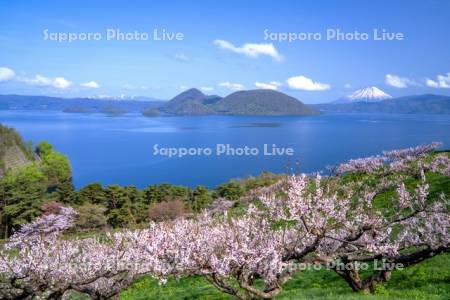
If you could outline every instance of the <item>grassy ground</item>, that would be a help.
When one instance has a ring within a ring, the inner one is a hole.
[[[274,299],[288,299],[303,300],[317,299],[330,300],[345,300],[350,299],[367,300],[422,299],[427,300],[450,299],[450,254],[443,254],[406,269],[395,271],[391,279],[387,284],[379,286],[375,294],[368,294],[354,293],[343,280],[333,272],[326,270],[311,270],[300,273],[285,285],[281,294]],[[166,285],[159,285],[158,281],[145,277],[138,281],[130,288],[121,293],[120,300],[186,300],[191,299],[216,300],[235,299],[218,291],[203,279],[199,277],[191,277],[178,280],[173,279],[168,281]],[[72,300],[85,300],[89,298],[78,295],[73,295]]]
[[[328,270],[306,271],[298,275],[286,284],[281,294],[276,299],[357,299],[380,299],[450,299],[450,254],[444,254],[407,269],[394,272],[392,279],[385,285],[379,286],[375,295],[369,295],[354,293],[340,277]],[[157,281],[147,278],[143,278],[121,294],[120,299],[129,300],[186,299],[204,299],[213,300],[233,298],[217,291],[203,279],[198,277],[192,277],[179,280],[171,280],[165,285],[159,286]]]

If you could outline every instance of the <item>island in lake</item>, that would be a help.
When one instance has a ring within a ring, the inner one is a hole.
[[[256,90],[240,91],[235,92],[223,98],[215,95],[206,95],[197,89],[193,88],[183,92],[172,99],[167,104],[159,109],[166,113],[178,115],[257,115],[315,115],[320,113],[318,111],[306,105],[297,99],[277,91],[260,89]]]

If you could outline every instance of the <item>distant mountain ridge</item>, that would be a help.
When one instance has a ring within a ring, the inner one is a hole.
[[[164,112],[179,115],[206,115],[210,114],[229,115],[312,115],[320,113],[295,98],[277,91],[260,89],[260,90],[237,91],[223,98],[215,95],[209,96],[194,88],[183,92],[176,96],[160,109]]]
[[[423,95],[415,95],[389,99],[375,102],[361,101],[353,103],[329,103],[313,105],[313,107],[323,112],[350,113],[390,113],[413,114],[450,114],[450,96],[437,95],[431,94],[425,94]]]
[[[0,110],[47,110],[62,111],[70,113],[101,113],[110,108],[114,108],[126,112],[139,112],[146,109],[162,106],[167,101],[148,101],[126,100],[99,99],[89,98],[68,98],[28,95],[0,95]]]
[[[92,96],[86,97],[87,99],[102,100],[106,100],[125,101],[140,101],[153,102],[164,101],[166,100],[145,96],[133,96],[125,95],[115,96],[103,95],[100,95],[96,96]]]
[[[42,96],[14,95],[0,95],[0,110],[40,110],[63,111],[69,113],[105,113],[111,115],[118,115],[129,112],[140,113],[147,111],[152,111],[152,116],[157,115],[157,110],[163,113],[178,115],[207,115],[212,114],[235,115],[307,115],[316,114],[320,111],[324,112],[351,113],[400,113],[439,114],[450,114],[450,96],[436,95],[432,94],[416,95],[373,101],[338,102],[310,105],[306,105],[294,98],[280,92],[269,90],[255,90],[235,92],[223,98],[215,95],[209,96],[196,89],[192,89],[183,92],[169,101],[104,100],[84,98],[65,98]]]

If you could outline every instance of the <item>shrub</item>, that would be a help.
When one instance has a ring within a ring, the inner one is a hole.
[[[236,181],[231,181],[229,182],[221,185],[216,188],[216,193],[218,197],[222,197],[231,200],[237,200],[244,195],[244,190],[240,184]]]
[[[183,201],[179,199],[164,201],[159,203],[155,203],[150,206],[149,213],[149,218],[154,221],[158,221],[173,220],[179,217],[187,215],[189,211],[186,207]]]
[[[97,204],[105,204],[106,202],[106,196],[101,184],[97,183],[91,183],[79,190],[78,194],[77,195],[77,203],[80,204],[88,203]]]
[[[212,202],[212,198],[210,193],[208,189],[206,187],[202,186],[197,186],[192,192],[192,197],[191,202],[190,204],[192,209],[197,212],[203,209]]]
[[[41,209],[44,215],[48,215],[53,214],[55,215],[58,214],[63,206],[61,203],[57,202],[47,202],[42,205]]]
[[[76,223],[77,228],[84,230],[91,230],[104,228],[107,224],[107,220],[104,214],[106,210],[105,206],[93,204],[86,203],[76,208],[78,215]]]

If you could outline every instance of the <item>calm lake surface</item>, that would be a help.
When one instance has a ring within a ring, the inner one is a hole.
[[[344,114],[333,114],[309,117],[251,117],[223,116],[146,118],[136,114],[117,117],[111,117],[100,114],[71,114],[47,111],[0,111],[0,123],[16,128],[25,139],[34,143],[44,140],[49,141],[57,150],[66,154],[72,163],[74,184],[79,188],[91,182],[98,182],[105,184],[135,185],[142,188],[150,184],[169,183],[191,186],[202,185],[213,187],[230,179],[256,175],[264,171],[279,172],[313,172],[323,170],[328,166],[350,159],[376,154],[383,150],[413,146],[434,141],[444,142],[444,148],[450,148],[450,115]],[[153,148],[156,143],[161,147],[207,147],[213,150],[212,155],[176,157],[171,158],[154,154]],[[260,153],[256,156],[217,156],[215,152],[217,144],[228,144],[232,147],[256,147]],[[294,148],[294,156],[268,156],[263,154],[264,144]]]

